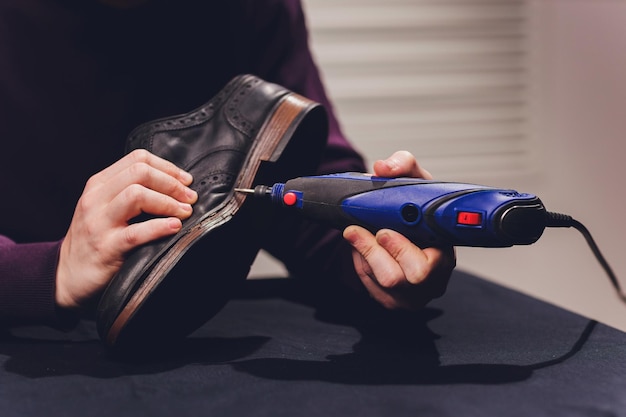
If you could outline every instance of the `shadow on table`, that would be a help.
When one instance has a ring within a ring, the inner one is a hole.
[[[428,323],[443,314],[442,310],[427,308],[414,312],[403,312],[386,310],[370,300],[364,302],[353,300],[346,304],[345,294],[319,303],[320,297],[307,292],[287,291],[282,294],[283,298],[310,305],[315,308],[315,317],[320,321],[353,327],[361,334],[360,340],[353,345],[352,352],[338,355],[328,355],[324,361],[299,358],[259,358],[239,360],[232,363],[235,369],[259,377],[278,380],[312,380],[355,385],[476,384],[500,384],[518,382],[530,378],[534,371],[564,362],[581,350],[598,322],[590,320],[567,353],[555,357],[552,351],[547,354],[552,359],[526,365],[477,363],[442,365],[435,341],[440,337],[429,329]],[[489,357],[488,352],[481,356]]]
[[[435,357],[421,356],[411,352],[406,352],[404,347],[400,353],[394,347],[379,349],[378,343],[369,343],[365,337],[354,348],[354,352],[348,354],[327,356],[327,361],[313,361],[282,358],[269,358],[245,360],[232,363],[236,369],[259,377],[280,380],[314,380],[355,385],[408,385],[425,384],[430,385],[445,384],[502,384],[522,381],[530,378],[534,371],[564,362],[579,350],[592,332],[595,322],[590,322],[572,350],[559,358],[530,365],[488,364],[473,364],[439,365]]]
[[[141,360],[111,357],[105,350],[99,340],[93,338],[86,340],[45,340],[38,334],[36,338],[10,336],[0,337],[0,354],[9,357],[4,364],[5,371],[31,378],[37,378],[68,375],[83,375],[98,378],[114,378],[130,375],[140,375],[164,373],[191,364],[199,364],[210,365],[228,362],[244,357],[257,350],[270,339],[265,337],[255,336],[232,338],[195,338],[186,340],[170,351],[149,354]]]
[[[360,338],[356,343],[339,332],[331,345],[343,350],[346,345],[352,345],[352,351],[344,354],[328,355],[322,360],[312,360],[305,354],[292,354],[281,357],[274,352],[268,354],[263,348],[272,337],[264,336],[222,337],[190,337],[168,352],[150,352],[141,360],[121,360],[109,356],[97,338],[94,323],[84,321],[72,334],[72,340],[57,332],[44,328],[0,334],[0,355],[9,356],[4,365],[4,371],[32,378],[66,375],[85,375],[98,378],[114,378],[129,375],[162,373],[192,364],[203,366],[228,365],[238,372],[274,380],[313,380],[355,385],[418,384],[499,384],[516,382],[528,379],[535,370],[563,362],[580,350],[590,335],[596,323],[591,321],[568,352],[552,360],[526,365],[475,363],[451,365],[441,365],[435,341],[440,337],[429,329],[428,323],[443,313],[430,307],[414,313],[396,312],[385,310],[371,303],[352,300],[347,309],[345,299],[325,300],[323,304],[313,302],[302,292],[285,291],[280,288],[254,288],[243,296],[244,300],[263,300],[276,297],[314,308],[316,321],[309,316],[298,318],[304,326],[313,324],[335,324],[352,327],[358,331]],[[318,357],[328,351],[328,342],[321,340],[313,348]],[[253,322],[252,329],[244,330],[245,335],[256,333]],[[263,312],[259,311],[259,325],[264,322]]]

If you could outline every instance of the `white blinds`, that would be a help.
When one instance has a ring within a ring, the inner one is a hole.
[[[384,157],[397,149],[409,149],[436,177],[458,179],[465,176],[485,173],[522,172],[528,169],[530,161],[528,106],[529,73],[527,43],[528,21],[525,0],[304,0],[311,36],[312,47],[346,133],[370,160]]]

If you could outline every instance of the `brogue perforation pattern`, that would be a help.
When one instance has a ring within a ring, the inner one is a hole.
[[[235,176],[229,173],[219,172],[215,172],[213,173],[208,173],[197,181],[198,187],[197,185],[196,191],[200,193],[202,192],[204,188],[209,187],[216,185],[226,186],[231,188],[234,186]]]
[[[254,87],[260,83],[260,80],[256,78],[252,78],[245,83],[240,90],[231,96],[225,105],[226,107],[226,113],[227,119],[231,125],[247,136],[254,136],[257,129],[253,128],[253,124],[239,111],[238,103],[246,99],[250,94]]]
[[[253,77],[241,77],[243,78],[234,80],[230,83],[207,103],[202,107],[192,112],[178,118],[174,118],[160,119],[137,127],[130,135],[128,142],[128,151],[138,148],[152,149],[152,136],[159,132],[183,129],[199,125],[213,118],[217,110],[224,106],[224,102],[232,95],[234,90],[241,88],[239,95],[242,96],[248,95],[254,85],[258,84],[260,80]],[[246,135],[251,136],[256,133],[256,129],[252,128],[252,123],[246,119],[231,105],[231,110],[229,116],[233,113],[236,117],[233,126]],[[238,103],[244,97],[238,97],[234,104]],[[232,117],[229,117],[229,118],[232,124]]]

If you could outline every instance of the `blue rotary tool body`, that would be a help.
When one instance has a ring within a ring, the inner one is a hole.
[[[532,244],[540,238],[546,227],[574,228],[581,232],[599,263],[607,274],[621,301],[626,302],[626,295],[613,271],[585,226],[568,215],[547,211],[538,196],[513,190],[465,183],[448,182],[409,178],[383,178],[360,173],[341,173],[328,175],[300,177],[270,186],[259,185],[252,189],[236,189],[236,191],[252,194],[256,197],[269,198],[273,204],[292,210],[309,219],[341,230],[350,225],[359,225],[375,233],[381,229],[391,229],[400,233],[420,247],[461,246],[484,247],[506,247]]]
[[[272,186],[260,186],[247,190],[239,190],[261,196],[269,197],[273,203],[295,210],[308,219],[341,229],[351,225],[359,225],[375,233],[382,228],[396,230],[420,247],[449,245],[483,247],[503,247],[532,244],[540,238],[547,224],[548,215],[544,206],[537,196],[516,191],[472,184],[407,178],[383,178],[360,173],[335,174],[295,178],[283,183],[277,183]]]

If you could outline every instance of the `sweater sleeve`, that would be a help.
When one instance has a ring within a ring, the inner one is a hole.
[[[270,19],[258,23],[263,27],[258,27],[256,37],[268,46],[259,45],[257,49],[263,52],[263,56],[259,56],[258,60],[261,64],[259,74],[265,77],[324,105],[329,115],[329,133],[328,142],[318,169],[319,174],[353,171],[365,172],[364,159],[343,134],[332,104],[326,92],[319,72],[309,46],[305,15],[299,0],[280,0],[273,3],[277,9]],[[273,224],[271,234],[264,243],[264,249],[280,260],[295,277],[309,279],[321,288],[335,287],[338,281],[362,290],[352,263],[351,247],[344,240],[340,231],[321,226],[294,216],[280,214],[280,220]]]
[[[69,328],[75,324],[76,318],[71,314],[57,308],[54,300],[56,271],[60,246],[61,242],[27,243],[16,243],[4,236],[0,235],[0,326],[7,326],[41,324],[59,328]]]

